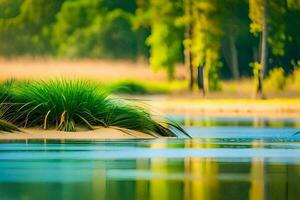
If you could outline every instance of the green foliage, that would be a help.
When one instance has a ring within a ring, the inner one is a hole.
[[[299,10],[300,8],[300,1],[298,0],[287,0],[287,4],[289,9],[295,10]]]
[[[195,68],[200,67],[204,67],[204,81],[207,91],[214,91],[220,89],[219,77],[218,73],[219,69],[222,65],[220,62],[219,52],[220,46],[220,40],[222,33],[219,24],[219,19],[217,14],[218,8],[218,2],[215,0],[203,0],[199,1],[192,1],[192,12],[191,16],[193,20],[190,22],[192,27],[191,49],[192,57],[192,63]]]
[[[12,93],[13,98],[12,101],[14,110],[13,117],[16,123],[26,127],[27,126],[41,125],[42,123],[46,128],[50,124],[57,124],[59,129],[67,131],[74,131],[75,120],[84,113],[87,112],[87,107],[96,104],[103,105],[105,102],[105,95],[97,95],[98,88],[89,83],[86,83],[82,81],[73,82],[69,81],[54,81],[46,82],[40,81],[38,82],[34,82],[21,84],[13,88]]]
[[[13,18],[13,17],[17,16],[20,12],[20,6],[23,0],[1,0],[0,3],[0,18],[5,19]]]
[[[27,85],[31,83],[31,81],[27,80],[26,80],[8,79],[3,82],[0,82],[0,102],[7,103],[12,101],[14,97],[13,91],[14,89],[22,86]]]
[[[259,84],[259,79],[261,75],[262,65],[258,62],[253,62],[255,63],[250,63],[250,68],[251,66],[254,78],[254,84],[255,88],[257,88]]]
[[[206,76],[208,80],[207,79],[208,85],[208,91],[218,91],[222,90],[219,74],[219,68],[222,67],[222,63],[219,61],[219,57],[218,53],[214,52],[211,52],[211,53],[215,55],[210,55],[210,52],[209,52],[208,52],[206,65],[205,65],[207,72],[206,71],[207,75]]]
[[[136,34],[132,29],[134,16],[132,12],[131,4],[126,5],[123,1],[116,1],[112,2],[108,1],[99,1],[95,0],[91,1],[78,0],[76,1],[66,1],[63,5],[61,10],[57,15],[57,19],[53,26],[52,31],[53,32],[52,41],[57,50],[57,56],[76,58],[80,57],[103,58],[135,58],[138,53]]]
[[[0,120],[0,132],[2,131],[9,132],[20,131],[16,126],[9,122],[5,120],[1,119]]]
[[[0,102],[2,102],[6,101],[11,98],[11,90],[14,84],[16,84],[16,81],[14,79],[10,79],[0,83]]]
[[[62,7],[62,11],[59,13],[57,21],[54,25],[54,36],[53,42],[57,47],[59,56],[75,58],[78,57],[91,57],[95,58],[104,57],[133,58],[136,53],[136,40],[132,39],[136,37],[131,28],[133,15],[119,9],[108,12],[102,9],[97,11],[96,8],[97,4],[94,5],[86,1],[82,1],[82,5],[74,2],[69,2]],[[74,20],[79,12],[83,16],[80,18],[82,22]],[[90,11],[94,9],[94,12]]]
[[[281,91],[285,88],[286,84],[286,80],[284,70],[282,67],[277,67],[268,72],[269,73],[267,79],[265,81],[265,86],[267,91]]]
[[[7,118],[12,119],[13,123],[24,127],[41,126],[44,128],[55,127],[59,130],[68,131],[76,131],[76,126],[85,126],[91,129],[96,129],[100,127],[111,127],[131,129],[144,132],[150,134],[156,133],[165,136],[173,136],[174,134],[169,127],[172,126],[177,127],[174,124],[160,120],[153,119],[149,112],[143,108],[132,104],[131,102],[120,99],[113,99],[108,96],[102,86],[92,82],[80,80],[75,81],[69,80],[54,80],[46,82],[40,81],[26,82],[14,85],[10,92],[11,98],[4,103],[10,107],[5,114]]]
[[[55,56],[76,58],[81,57],[88,57],[97,58],[102,57],[135,58],[137,54],[137,43],[136,34],[132,29],[132,21],[134,14],[135,4],[133,0],[120,0],[112,2],[104,0],[93,0],[89,1],[79,0],[64,0],[60,1],[48,0],[13,0],[9,2],[0,2],[0,10],[4,11],[0,15],[0,41],[2,45],[0,47],[0,53],[6,55],[22,55],[26,54],[37,55],[51,54]],[[145,47],[145,44],[140,45]]]
[[[293,76],[293,84],[294,84],[297,91],[300,91],[300,67],[295,69],[294,68],[293,74],[292,78]]]
[[[287,11],[286,6],[286,2],[281,0],[273,0],[269,1],[269,11],[270,9],[269,15],[269,19],[272,19],[269,26],[269,32],[270,36],[268,39],[268,43],[270,44],[271,50],[273,55],[278,56],[284,56],[287,37],[286,31],[285,16]]]
[[[87,49],[91,48],[88,52],[95,51],[90,45],[94,43],[97,45],[98,41],[92,41],[96,38],[92,36],[94,28],[89,28],[93,22],[98,24],[100,26],[100,20],[97,16],[97,11],[103,13],[97,9],[101,6],[100,1],[87,1],[77,0],[75,1],[66,1],[62,6],[61,10],[56,17],[56,21],[53,25],[52,30],[52,42],[57,50],[57,54],[60,56],[73,57],[80,56],[83,52],[87,53]],[[82,38],[91,38],[88,40],[82,40]],[[81,56],[85,56],[84,54]]]
[[[234,38],[236,45],[242,76],[251,76],[251,69],[247,67],[249,62],[257,59],[259,37],[252,37],[246,27],[250,26],[250,32],[257,36],[262,32],[262,24],[263,0],[249,0],[245,1],[237,0],[187,0],[181,1],[163,0],[159,1],[153,0],[67,0],[0,0],[0,56],[48,56],[74,58],[111,58],[134,59],[142,57],[148,58],[150,53],[150,62],[154,70],[164,69],[172,79],[175,69],[175,64],[182,61],[182,46],[191,49],[193,67],[204,66],[206,69],[206,84],[211,91],[216,87],[219,77],[230,77],[232,73],[228,70],[222,70],[232,67],[227,63],[223,69],[220,68],[228,56],[226,40],[229,36]],[[300,44],[298,28],[300,19],[299,0],[268,0],[268,7],[267,22],[269,35],[267,40],[270,47],[269,58],[273,59],[272,67],[280,65],[284,66],[285,71],[290,71],[292,67],[288,60],[300,58],[296,51]],[[183,30],[188,24],[191,29],[191,37],[183,42]],[[188,15],[183,12],[187,3],[191,11]],[[245,14],[249,8],[249,17]]]
[[[6,55],[24,55],[30,54],[35,55],[39,55],[51,52],[52,51],[51,47],[49,43],[49,38],[45,35],[47,28],[55,19],[55,14],[58,12],[63,1],[45,0],[14,0],[9,3],[3,2],[5,3],[0,2],[0,10],[1,6],[7,14],[2,17],[0,15],[0,43],[2,44],[0,47],[0,53]]]
[[[256,35],[261,32],[262,32],[262,19],[263,11],[264,7],[263,0],[249,0],[249,18],[251,19],[250,28],[250,32]]]
[[[0,101],[0,132],[3,131],[7,132],[20,131],[17,127],[5,119],[4,120],[4,116],[5,116],[7,111],[9,108],[10,107],[6,105]],[[0,95],[2,95],[4,94],[1,94],[1,90],[0,93]]]
[[[178,29],[175,23],[175,18],[179,16],[179,10],[176,4],[169,0],[164,0],[158,1],[154,0],[150,0],[151,18],[151,34],[147,40],[147,44],[150,45],[150,64],[154,70],[163,69],[167,71],[168,76],[170,80],[174,78],[174,69],[176,61],[178,61],[178,57],[180,56],[180,52],[181,44],[180,37],[178,33]]]
[[[167,83],[148,82],[144,82],[135,80],[125,80],[123,81],[119,81],[106,84],[106,88],[111,92],[115,94],[130,94],[134,95],[153,94],[170,94],[168,93],[176,92],[182,90],[186,87],[186,83],[181,81],[175,81]]]
[[[249,0],[249,16],[251,20],[250,27],[250,32],[256,36],[262,32],[262,20],[263,10],[267,7],[268,12],[266,18],[267,18],[268,30],[269,33],[268,42],[270,45],[273,55],[278,56],[283,56],[284,54],[285,43],[287,39],[286,33],[286,29],[284,17],[287,11],[286,8],[286,2],[281,0],[277,0],[265,1],[268,2],[265,6],[264,4],[264,0]]]
[[[128,81],[125,81],[113,83],[110,86],[109,84],[109,88],[112,93],[119,94],[134,94],[132,95],[139,94],[147,94],[148,92],[144,84],[140,82],[127,80]]]
[[[300,91],[300,60],[298,61],[292,61],[292,63],[294,67],[293,73],[290,75],[289,79],[289,83],[293,85],[293,86],[296,91]]]

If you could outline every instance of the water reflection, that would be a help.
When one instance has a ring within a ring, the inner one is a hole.
[[[172,115],[170,118],[175,121],[179,123],[180,125],[189,126],[202,126],[206,127],[227,126],[233,126],[237,127],[244,126],[260,128],[261,127],[272,127],[276,128],[285,127],[295,127],[299,128],[300,126],[300,118],[270,118],[254,116],[252,117],[212,117],[194,116],[190,115],[186,114],[188,115]]]
[[[185,199],[197,200],[212,199],[218,199],[219,194],[218,191],[219,180],[218,179],[218,164],[215,159],[211,158],[186,158],[184,163],[185,165],[185,173],[189,174],[192,178],[191,180],[187,180],[184,185],[184,189],[185,193],[184,195]],[[186,142],[186,148],[210,148],[210,144],[206,142],[201,142],[201,140],[206,140],[208,139],[195,139],[193,143],[191,140]],[[199,142],[194,142],[197,141]]]
[[[277,161],[272,159],[266,155],[248,157],[239,152],[239,149],[268,149],[276,152],[284,148],[292,154],[297,152],[299,141],[284,141],[291,146],[278,146],[277,141],[255,140],[244,141],[244,146],[235,146],[235,141],[231,140],[228,141],[205,138],[189,140],[160,140],[100,143],[91,143],[41,144],[0,144],[0,199],[106,199],[115,200],[124,199],[161,200],[165,199],[176,200],[182,200],[222,199],[226,200],[239,199],[249,199],[253,200],[268,199],[300,199],[300,164],[299,159],[284,157]],[[136,158],[128,157],[116,149],[121,148],[123,152],[132,150],[138,152],[150,152],[154,151],[163,152],[169,149],[181,150],[180,149],[201,151],[208,150],[214,151],[220,149],[236,151],[240,155],[236,157],[208,157],[202,156],[178,158],[174,157],[144,155]],[[89,155],[100,154],[115,152],[122,155],[117,158],[102,158],[95,159]],[[74,155],[84,152],[84,156],[74,159]],[[53,151],[57,157],[47,158]],[[33,156],[31,160],[27,157]],[[21,153],[22,157],[18,157]]]
[[[265,178],[266,180],[265,173],[265,165],[264,158],[262,157],[253,157],[251,163],[251,186],[249,194],[249,199],[254,200],[261,200],[265,199]],[[257,140],[259,141],[254,140],[253,143],[253,148],[259,148],[263,146],[263,141],[261,140]]]

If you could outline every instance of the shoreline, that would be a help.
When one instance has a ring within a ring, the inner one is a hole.
[[[0,132],[0,142],[7,141],[21,141],[36,140],[40,140],[45,142],[51,140],[49,141],[60,140],[95,140],[99,141],[112,140],[135,139],[151,139],[158,138],[151,135],[137,131],[125,129],[102,128],[95,130],[89,131],[67,132],[60,131],[54,130],[32,129],[21,129],[22,132]]]
[[[138,104],[143,106],[153,111],[154,114],[159,114],[160,116],[171,115],[181,115],[188,118],[193,116],[198,117],[226,117],[230,118],[237,117],[266,118],[300,118],[300,99],[269,99],[265,100],[243,99],[194,99],[172,98],[165,96],[158,97],[144,96]],[[7,141],[20,141],[37,140],[46,142],[47,141],[61,140],[96,141],[116,140],[137,139],[148,139],[163,138],[159,136],[156,137],[142,132],[125,129],[103,128],[91,131],[85,129],[79,128],[77,132],[66,132],[54,130],[45,130],[36,128],[25,129],[21,129],[22,132],[16,132],[12,133],[0,131],[0,142]],[[135,98],[133,95],[131,98]]]
[[[250,99],[209,99],[171,98],[167,97],[163,98],[146,98],[142,99],[143,103],[148,104],[148,108],[152,109],[155,111],[164,113],[169,114],[176,114],[192,116],[224,117],[254,117],[277,118],[300,118],[300,99],[268,99],[264,100]]]

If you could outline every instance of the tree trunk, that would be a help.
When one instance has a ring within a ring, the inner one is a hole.
[[[262,23],[262,29],[261,48],[261,58],[260,62],[261,66],[261,69],[259,77],[257,89],[256,94],[258,97],[262,97],[263,95],[263,80],[266,74],[267,68],[267,58],[268,54],[267,43],[268,31],[267,22],[266,17],[267,19],[268,0],[263,0],[263,4]]]
[[[193,67],[191,61],[191,53],[189,48],[187,47],[186,46],[184,51],[185,59],[185,65],[186,71],[187,69],[189,73],[188,73],[189,89],[191,91],[193,90],[194,82],[194,72]]]
[[[185,63],[185,67],[188,72],[189,90],[191,91],[193,90],[194,82],[194,72],[192,64],[192,59],[191,55],[190,46],[189,42],[183,46],[186,48],[184,49]],[[188,21],[185,27],[185,32],[184,37],[185,35],[185,41],[190,41],[191,39],[191,29],[190,22]],[[185,13],[186,17],[190,18],[191,17],[190,2],[189,0],[186,0],[184,1],[185,5]]]
[[[143,29],[141,28],[139,28],[136,33],[137,42],[136,46],[137,44],[136,56],[137,62],[143,62],[147,59],[144,58],[148,56],[144,54],[144,49],[145,39],[144,34],[145,36]]]
[[[198,80],[197,79],[198,87],[198,88],[202,93],[204,97],[205,95],[206,90],[205,92],[204,77],[204,66],[200,66],[196,69],[198,69],[198,73],[196,74],[198,74],[197,78]]]
[[[268,52],[267,41],[268,33],[267,18],[268,0],[264,0],[264,6],[263,13],[262,18],[263,16],[262,22],[263,30],[262,28],[262,33],[261,50],[261,61],[262,69],[261,74],[262,78],[264,78],[266,74],[267,68],[267,60]]]
[[[237,49],[235,44],[235,40],[233,35],[230,35],[229,38],[229,44],[231,55],[231,67],[234,79],[239,79],[240,75],[239,71],[238,56]]]

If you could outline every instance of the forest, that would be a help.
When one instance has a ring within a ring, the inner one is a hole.
[[[163,70],[167,73],[170,80],[174,79],[174,73],[176,64],[180,63],[184,64],[189,74],[189,86],[191,90],[198,82],[198,87],[204,91],[219,90],[219,79],[239,79],[243,77],[254,77],[258,95],[262,91],[262,81],[267,75],[272,70],[285,75],[292,73],[294,69],[298,67],[300,58],[300,0],[112,0],[0,0],[0,56],[5,58],[26,56],[35,57],[47,57],[73,59],[87,58],[92,59],[120,59],[137,61],[141,59],[149,62],[153,70]]]

